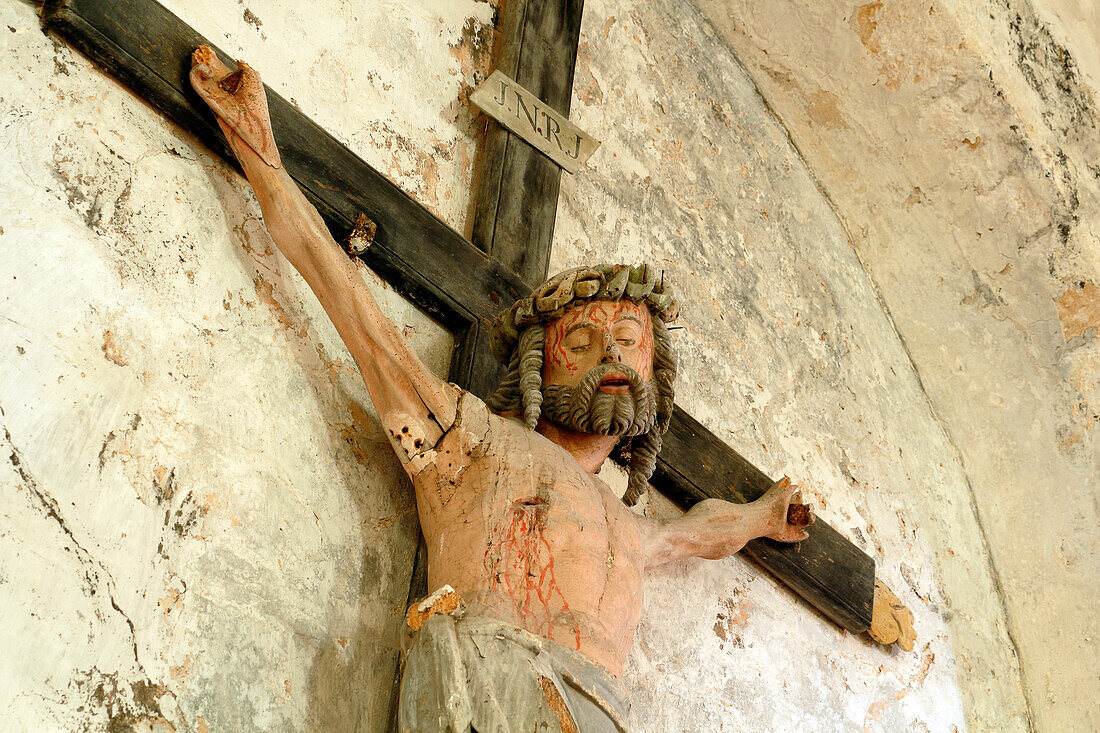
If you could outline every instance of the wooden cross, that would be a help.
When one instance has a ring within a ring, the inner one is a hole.
[[[561,172],[549,159],[490,121],[475,190],[475,209],[471,241],[455,232],[269,88],[270,114],[283,165],[323,216],[338,242],[344,240],[361,212],[377,224],[377,232],[362,257],[375,272],[454,333],[455,347],[448,378],[484,398],[494,389],[501,370],[488,350],[488,321],[547,276]],[[46,0],[42,22],[235,166],[235,161],[215,120],[188,83],[191,51],[209,42],[154,0]],[[820,519],[810,527],[810,538],[792,546],[758,538],[743,551],[836,623],[857,634],[871,625],[875,578],[874,561]],[[567,117],[584,0],[509,0],[501,18],[502,46],[496,67]],[[757,498],[774,482],[677,405],[652,481],[654,486],[684,508],[708,496],[743,503]],[[425,594],[423,572],[415,572],[410,598]]]

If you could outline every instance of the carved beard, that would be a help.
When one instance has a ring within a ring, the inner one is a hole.
[[[545,418],[566,429],[581,433],[628,437],[650,432],[656,421],[656,389],[652,382],[643,380],[638,373],[625,364],[608,363],[595,366],[584,376],[576,387],[560,385],[543,385],[541,413]],[[614,372],[624,374],[629,382],[628,392],[624,394],[609,394],[596,389],[605,376]]]

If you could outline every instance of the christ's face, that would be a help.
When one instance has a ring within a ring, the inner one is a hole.
[[[653,335],[648,308],[628,300],[591,302],[582,307],[572,309],[547,326],[543,372],[543,384],[575,387],[591,369],[601,364],[620,363],[632,368],[645,382],[651,378],[653,363]],[[628,388],[612,375],[600,383],[599,391],[612,394],[624,394]]]
[[[652,429],[656,416],[656,395],[651,379],[653,370],[653,334],[648,307],[625,301],[596,301],[570,311],[546,327],[545,352],[543,364],[543,392],[542,415],[563,427],[579,432],[620,436],[638,435]]]

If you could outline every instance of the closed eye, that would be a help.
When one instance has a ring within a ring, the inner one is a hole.
[[[573,353],[581,354],[589,350],[595,342],[593,335],[594,327],[590,324],[579,324],[570,329],[563,342],[564,347]]]
[[[590,334],[582,332],[578,332],[567,338],[564,344],[565,348],[574,353],[582,353],[590,349],[594,342]]]
[[[640,335],[640,329],[634,325],[632,321],[620,321],[612,331],[613,338],[619,346],[626,348],[633,347],[638,344]]]

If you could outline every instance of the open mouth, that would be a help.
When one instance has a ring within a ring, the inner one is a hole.
[[[598,387],[601,391],[608,393],[624,393],[629,389],[630,383],[626,376],[620,373],[611,373],[606,376],[599,382]]]

